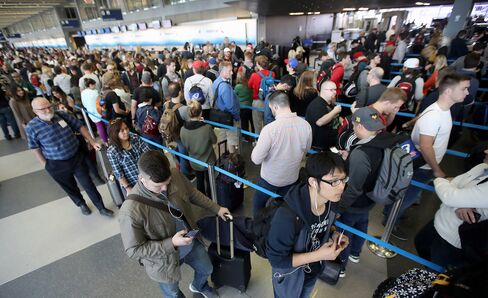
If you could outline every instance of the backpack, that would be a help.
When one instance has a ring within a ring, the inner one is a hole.
[[[142,127],[142,132],[145,134],[153,136],[158,136],[159,132],[158,131],[158,124],[156,120],[148,113],[151,111],[147,110],[146,113]]]
[[[319,71],[316,82],[317,82],[317,88],[320,93],[320,90],[322,83],[330,79],[332,75],[332,72],[335,68],[335,64],[333,64],[325,70]]]
[[[242,66],[245,74],[246,79],[249,80],[251,76],[254,71],[253,67],[247,67],[247,66],[243,64]]]
[[[351,120],[351,116],[348,116],[344,118],[341,124],[338,129],[338,136],[337,143],[338,149],[343,150],[350,151],[351,147],[352,146],[359,140],[355,134],[353,129],[353,125]]]
[[[98,96],[96,100],[96,109],[98,114],[100,114],[103,119],[109,119],[108,106],[104,96],[102,94]]]
[[[208,72],[212,73],[215,77],[216,78],[220,77],[219,76],[219,72],[216,70],[211,68],[207,70],[209,71]]]
[[[170,102],[168,100],[164,105],[165,109],[160,119],[159,127],[159,131],[162,135],[165,140],[169,143],[178,140],[181,126],[176,116],[176,112],[182,105],[181,103],[175,104],[171,109],[169,106]]]
[[[358,146],[363,147],[368,147],[372,148],[383,149],[383,158],[377,172],[378,176],[373,190],[367,193],[367,196],[377,203],[382,204],[390,204],[404,197],[406,191],[409,186],[413,176],[413,163],[412,156],[402,148],[401,144],[409,139],[406,135],[397,135],[386,132],[382,132],[375,137],[371,142]]]
[[[189,91],[189,94],[190,100],[196,100],[201,104],[203,105],[205,103],[206,99],[202,89],[197,85],[206,77],[203,77],[200,81],[195,84],[193,84]]]
[[[261,77],[261,81],[258,93],[258,97],[262,100],[264,101],[270,89],[274,84],[274,79],[272,75],[272,71],[269,71],[269,72],[268,76],[265,76],[262,72],[258,72],[258,73]]]
[[[395,86],[403,90],[407,96],[407,100],[401,110],[408,110],[412,112],[414,111],[415,102],[414,100],[416,84],[415,83],[416,78],[415,77],[409,78],[402,76]]]
[[[267,258],[266,252],[266,248],[267,238],[271,225],[272,220],[274,216],[277,211],[281,206],[285,206],[292,212],[293,212],[288,206],[282,197],[278,197],[270,199],[266,205],[266,207],[259,211],[257,215],[254,218],[252,227],[254,236],[253,248],[256,254],[264,258]],[[299,226],[297,225],[300,220],[297,216],[295,226]]]

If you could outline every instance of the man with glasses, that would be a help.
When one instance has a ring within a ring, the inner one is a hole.
[[[377,136],[385,127],[377,111],[369,107],[365,107],[357,110],[352,114],[352,120],[354,132],[359,140],[352,148],[348,158],[349,174],[349,178],[348,186],[342,195],[342,197],[338,204],[337,212],[340,216],[340,221],[362,232],[367,233],[368,223],[368,213],[375,203],[365,194],[373,190],[378,176],[378,172],[383,156],[383,149],[368,147],[376,141]],[[348,236],[350,240],[350,245],[341,253],[340,258],[343,266],[339,277],[345,277],[345,270],[348,260],[358,264],[361,250],[365,240],[345,230],[344,235]]]
[[[334,82],[330,81],[324,81],[321,86],[319,95],[311,102],[307,108],[305,118],[312,128],[312,148],[320,151],[327,150],[331,147],[335,146],[337,142],[337,130],[340,124],[339,121],[339,115],[342,109],[340,105],[336,105],[336,86]]]
[[[274,297],[280,298],[291,297],[310,297],[318,276],[323,270],[323,261],[336,259],[340,252],[347,248],[349,240],[347,236],[339,237],[339,232],[333,232],[330,228],[335,220],[334,205],[341,200],[341,196],[348,180],[345,164],[341,156],[328,151],[308,156],[305,167],[308,180],[291,187],[284,199],[284,203],[276,211],[271,222],[267,238],[266,254],[272,267],[272,281],[274,293]]]
[[[119,218],[121,235],[125,251],[128,256],[143,265],[149,277],[159,283],[161,290],[165,297],[185,297],[178,286],[181,278],[180,264],[186,263],[194,269],[194,277],[188,288],[191,292],[201,294],[204,298],[218,297],[217,293],[208,283],[208,278],[214,269],[200,237],[186,233],[196,228],[196,219],[195,205],[218,215],[225,220],[225,216],[230,214],[228,209],[217,204],[196,189],[182,173],[175,169],[171,169],[168,159],[161,151],[153,150],[144,153],[138,161],[139,179],[120,209]]]
[[[81,147],[87,145],[81,143],[74,133],[76,131],[80,132],[83,137],[97,150],[101,150],[101,145],[94,140],[90,135],[86,127],[84,127],[80,121],[67,113],[61,112],[55,113],[53,108],[50,102],[44,98],[39,97],[32,100],[32,107],[34,112],[37,116],[28,123],[26,127],[26,132],[28,139],[28,147],[33,150],[36,157],[50,175],[62,188],[68,195],[75,205],[80,207],[82,214],[88,215],[92,212],[87,205],[77,185],[75,178],[76,177],[79,183],[84,189],[95,206],[99,210],[100,214],[109,217],[113,215],[113,212],[105,207],[101,196],[90,177],[88,169],[83,161],[85,157]]]
[[[290,188],[298,181],[301,162],[306,153],[310,150],[312,141],[312,130],[309,124],[303,119],[298,117],[296,113],[292,113],[290,108],[289,99],[286,93],[282,91],[277,91],[269,97],[269,106],[276,120],[265,126],[261,132],[260,136],[251,154],[251,159],[255,165],[261,165],[260,178],[257,184],[266,189],[284,196]],[[253,212],[256,217],[259,210],[265,207],[269,195],[256,190],[253,200]]]

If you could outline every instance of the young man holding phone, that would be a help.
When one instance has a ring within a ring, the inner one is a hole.
[[[152,150],[143,154],[138,162],[139,174],[139,180],[120,209],[119,216],[121,235],[126,254],[144,266],[149,277],[158,282],[165,297],[185,297],[179,288],[180,272],[180,263],[188,263],[195,271],[193,282],[188,286],[191,292],[200,294],[207,298],[218,296],[215,290],[209,286],[207,280],[213,269],[211,262],[205,249],[194,229],[196,225],[196,218],[192,209],[193,204],[208,210],[225,220],[225,216],[230,214],[228,209],[220,206],[198,191],[188,180],[185,176],[175,169],[170,169],[169,161],[161,151]]]
[[[344,161],[340,156],[331,152],[323,152],[309,156],[306,163],[307,181],[292,187],[284,198],[285,203],[279,207],[272,219],[270,229],[267,237],[266,254],[272,267],[272,280],[275,297],[309,297],[319,275],[323,270],[324,260],[334,260],[347,246],[349,241],[347,236],[339,237],[339,233],[331,231],[330,227],[335,220],[332,205],[339,201],[348,179]]]

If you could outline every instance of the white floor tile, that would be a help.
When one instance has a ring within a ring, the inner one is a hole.
[[[69,198],[63,198],[13,215],[0,220],[0,285],[26,274],[113,236],[120,232],[117,218],[108,218],[100,215],[84,192],[83,194],[93,213],[85,217]],[[115,211],[106,185],[102,185],[97,188],[104,198],[106,206]]]
[[[44,169],[39,162],[35,157],[32,151],[27,150],[16,153],[0,157],[0,169],[2,169],[0,172],[0,182],[6,180],[10,179],[27,174],[38,171]]]

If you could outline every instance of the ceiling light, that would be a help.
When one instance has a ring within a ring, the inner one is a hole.
[[[357,10],[362,11],[367,11],[370,9],[366,7],[361,7]]]
[[[416,2],[415,5],[420,5],[418,6],[425,4],[422,2]]]
[[[307,15],[312,15],[314,13],[312,12],[307,12]]]
[[[423,3],[424,6],[429,6],[431,4],[429,3]]]
[[[357,9],[355,8],[344,8],[341,10],[346,11],[354,11]]]
[[[305,15],[304,14],[304,12],[292,12],[288,14],[291,16]]]
[[[320,15],[320,12],[314,12],[314,15]]]

